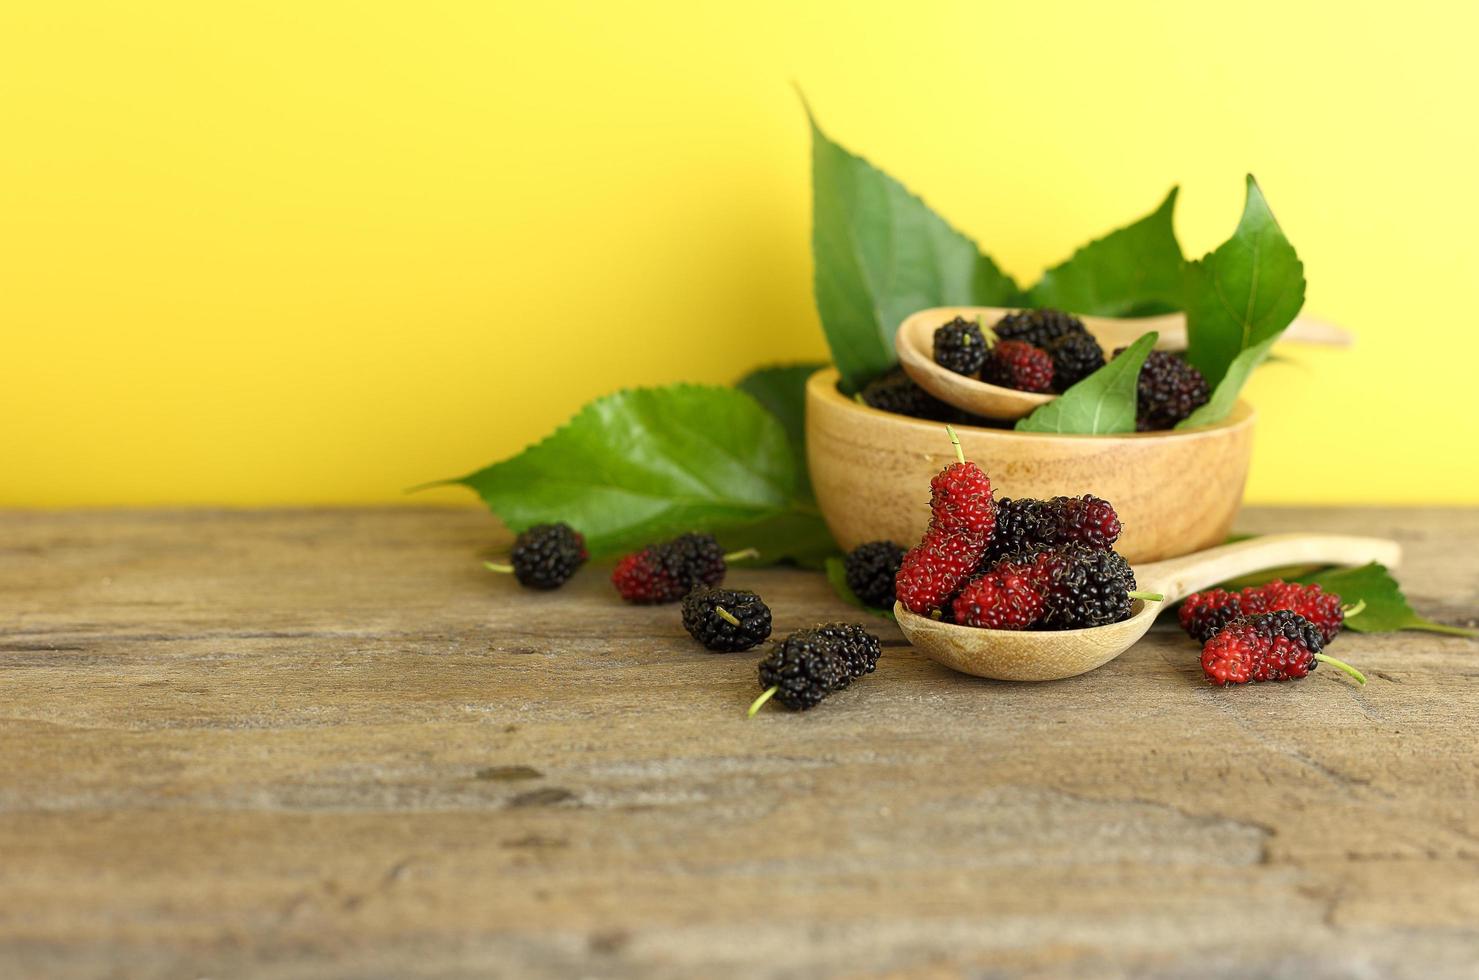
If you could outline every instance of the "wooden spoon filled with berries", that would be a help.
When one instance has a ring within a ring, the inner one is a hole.
[[[1162,609],[1211,585],[1264,569],[1311,564],[1357,565],[1375,561],[1394,568],[1402,555],[1396,541],[1365,537],[1284,533],[1242,541],[1134,568],[1112,549],[1121,529],[1111,503],[1089,495],[1038,500],[995,499],[986,472],[965,459],[952,429],[958,460],[931,480],[932,518],[923,540],[903,557],[895,582],[895,617],[907,640],[924,655],[952,669],[992,679],[1035,681],[1062,679],[1095,670],[1134,645],[1149,629]],[[1218,643],[1223,660],[1240,652],[1236,645],[1298,645],[1305,620],[1244,623]],[[1318,639],[1311,639],[1306,672],[1320,655]],[[1258,632],[1290,634],[1289,642]]]
[[[1136,420],[1142,431],[1169,429],[1206,401],[1211,393],[1204,378],[1187,362],[1172,352],[1186,349],[1187,334],[1184,314],[1136,318],[1081,317],[1049,309],[1015,311],[988,307],[939,307],[908,316],[895,335],[895,349],[902,367],[912,380],[931,395],[963,411],[998,420],[1021,419],[1104,365],[1115,353],[1148,332],[1158,332],[1156,347],[1141,374],[1143,404],[1161,409]],[[1330,346],[1349,346],[1352,336],[1338,327],[1300,317],[1282,335],[1287,341]]]

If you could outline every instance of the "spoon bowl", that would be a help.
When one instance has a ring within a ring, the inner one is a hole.
[[[1116,624],[1085,629],[1057,631],[1004,631],[953,625],[917,615],[897,603],[893,609],[899,626],[909,643],[932,660],[967,674],[1001,680],[1048,681],[1076,676],[1100,667],[1130,648],[1148,631],[1162,609],[1205,587],[1262,569],[1307,564],[1358,565],[1376,561],[1393,568],[1400,562],[1401,548],[1396,542],[1380,538],[1282,533],[1230,544],[1135,568],[1139,589],[1164,595],[1164,601],[1133,600],[1131,617]]]
[[[936,363],[933,357],[933,331],[957,316],[970,320],[979,318],[985,328],[993,325],[1013,310],[988,307],[941,307],[921,311],[906,318],[895,336],[895,347],[901,366],[913,381],[935,397],[955,407],[988,418],[1007,420],[1020,419],[1054,398],[1055,394],[1026,392],[995,385],[952,372]],[[1185,350],[1187,343],[1185,314],[1176,313],[1139,318],[1078,317],[1105,350],[1106,356],[1153,330],[1158,333],[1157,350]],[[1330,346],[1350,346],[1352,336],[1340,328],[1311,319],[1297,319],[1284,331],[1283,340]]]

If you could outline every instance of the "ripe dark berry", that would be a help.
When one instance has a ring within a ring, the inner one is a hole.
[[[1052,359],[1044,350],[1021,341],[1000,341],[991,348],[981,369],[980,380],[996,385],[1026,392],[1046,392],[1052,389],[1054,371]]]
[[[1209,640],[1229,622],[1244,615],[1240,594],[1219,589],[1214,589],[1192,594],[1186,598],[1178,611],[1178,618],[1182,627],[1191,637],[1204,644]]]
[[[1045,348],[1053,341],[1070,333],[1087,333],[1082,322],[1069,314],[1053,309],[1024,310],[1008,314],[995,324],[992,329],[997,338],[1004,341],[1010,340],[1023,341],[1035,347]]]
[[[1266,611],[1291,610],[1311,622],[1320,631],[1324,644],[1328,645],[1342,629],[1345,613],[1340,595],[1325,592],[1318,584],[1303,585],[1276,580],[1262,586],[1246,588],[1242,593],[1242,606],[1246,613],[1253,614]]]
[[[1123,527],[1112,504],[1100,498],[1087,494],[1080,497],[1055,497],[1047,501],[1049,511],[1055,521],[1052,543],[1056,545],[1077,544],[1100,550],[1109,550],[1118,539]]]
[[[1317,626],[1291,610],[1278,610],[1273,612],[1240,617],[1228,623],[1204,645],[1201,662],[1204,674],[1211,683],[1219,686],[1252,682],[1280,681],[1303,678],[1323,660],[1348,673],[1360,683],[1365,684],[1365,678],[1353,667],[1322,653],[1323,642]]]
[[[1044,600],[1031,579],[1018,568],[1008,565],[999,570],[987,573],[967,584],[953,603],[953,622],[966,626],[1003,630],[1024,630],[1037,622],[1044,609]]]
[[[942,608],[950,596],[957,591],[978,565],[986,550],[986,544],[980,536],[966,530],[945,531],[932,524],[921,543],[905,554],[895,581],[895,593],[899,602],[912,612],[923,616]]]
[[[807,710],[819,703],[830,694],[846,687],[852,679],[843,655],[841,640],[835,636],[821,634],[811,630],[803,630],[792,634],[774,648],[758,667],[759,684],[765,691],[751,705],[748,712],[751,717],[772,696],[781,704],[794,710]]]
[[[1046,547],[1073,544],[1104,550],[1111,548],[1123,530],[1116,512],[1109,502],[1091,495],[1079,497],[1055,497],[1048,500],[1000,498],[996,503],[997,516],[995,531],[986,560],[991,565],[1003,558]]]
[[[901,370],[895,370],[868,384],[859,395],[864,404],[882,411],[931,421],[950,422],[962,420],[964,413],[931,395],[920,387]]]
[[[707,649],[717,652],[737,652],[751,649],[770,636],[772,625],[771,611],[755,592],[700,587],[687,594],[682,601],[682,620],[684,628]]]
[[[723,581],[728,561],[754,552],[748,551],[726,556],[712,535],[689,533],[660,544],[652,545],[622,558],[613,569],[612,580],[619,594],[627,601],[640,604],[654,604],[678,601],[696,586],[713,586]]]
[[[1138,379],[1137,396],[1137,431],[1159,431],[1173,428],[1209,399],[1210,389],[1204,376],[1191,364],[1175,354],[1153,350],[1146,358]],[[1114,355],[1119,355],[1125,348],[1119,348]]]
[[[845,623],[830,623],[813,627],[811,632],[837,640],[839,654],[851,681],[874,671],[882,650],[878,637],[866,631],[861,625]]]
[[[1062,392],[1090,375],[1105,365],[1104,351],[1095,338],[1086,332],[1070,332],[1050,342],[1045,349],[1051,358],[1053,366],[1052,390]]]
[[[948,323],[936,329],[933,336],[933,355],[935,362],[953,372],[968,376],[978,374],[987,353],[986,339],[978,323],[970,322],[958,316]]]
[[[861,545],[846,556],[844,563],[846,582],[853,593],[866,605],[875,608],[890,609],[895,601],[894,582],[906,549],[890,541],[873,541]]]
[[[1044,611],[1037,624],[1039,628],[1053,630],[1077,629],[1108,625],[1129,618],[1136,585],[1133,570],[1118,553],[1075,544],[1043,551],[1021,562],[1023,574],[1036,583],[1044,601]]]
[[[486,567],[494,571],[512,573],[521,585],[532,588],[546,590],[557,588],[565,583],[588,558],[583,536],[564,523],[559,523],[534,525],[517,536],[507,565],[485,562]]]
[[[965,531],[981,539],[983,544],[991,539],[995,524],[995,504],[990,479],[978,465],[965,459],[958,437],[953,428],[946,427],[956,453],[957,462],[949,465],[931,480],[931,497],[932,525],[946,533]]]
[[[1276,580],[1265,585],[1246,588],[1237,594],[1219,590],[1209,590],[1188,596],[1178,614],[1182,627],[1191,636],[1204,644],[1233,618],[1282,610],[1294,611],[1315,625],[1326,645],[1332,642],[1343,626],[1345,613],[1340,596],[1326,592],[1318,585],[1303,585]]]

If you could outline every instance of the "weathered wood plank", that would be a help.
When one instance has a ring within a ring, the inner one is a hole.
[[[1051,685],[1012,685],[957,676],[913,655],[890,626],[879,672],[805,716],[774,711],[746,723],[756,656],[705,654],[682,633],[675,610],[623,606],[595,570],[556,595],[534,595],[480,570],[476,558],[501,540],[489,517],[475,510],[24,513],[0,516],[0,975],[561,975],[1074,974],[1472,976],[1479,948],[1479,643],[1417,634],[1341,637],[1339,652],[1373,677],[1363,690],[1324,670],[1302,683],[1225,691],[1202,685],[1189,640],[1166,628],[1099,672]],[[1479,511],[1261,510],[1244,515],[1247,530],[1348,530],[1397,535],[1409,548],[1404,584],[1425,613],[1457,623],[1479,615]],[[814,573],[736,570],[731,580],[766,595],[780,631],[852,614]]]

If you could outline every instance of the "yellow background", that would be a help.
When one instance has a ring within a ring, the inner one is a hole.
[[[6,3],[0,33],[0,505],[399,501],[408,485],[473,469],[542,436],[589,398],[623,385],[688,380],[724,382],[761,363],[824,356],[810,288],[808,135],[791,82],[800,82],[832,136],[902,179],[1025,283],[1087,239],[1149,211],[1173,182],[1183,186],[1177,226],[1189,255],[1216,246],[1236,224],[1246,171],[1254,171],[1307,267],[1309,312],[1352,328],[1360,340],[1352,352],[1292,351],[1293,362],[1265,367],[1249,392],[1263,414],[1250,496],[1255,501],[1479,501],[1479,297],[1476,7],[1461,3],[1236,3],[698,3]],[[471,499],[452,489],[410,499]]]

